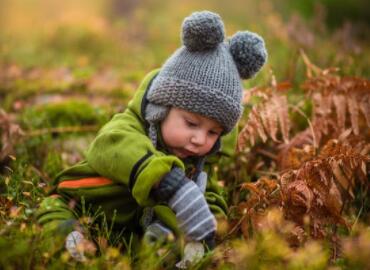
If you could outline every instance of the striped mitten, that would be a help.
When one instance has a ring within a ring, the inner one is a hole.
[[[211,212],[203,194],[198,185],[186,177],[184,172],[179,168],[175,167],[164,177],[157,188],[153,192],[155,197],[159,200],[167,202],[170,208],[175,212],[179,228],[183,231],[186,236],[192,240],[197,241],[201,241],[213,238],[216,230],[217,223],[215,218]]]

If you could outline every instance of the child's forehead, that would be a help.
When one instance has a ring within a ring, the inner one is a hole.
[[[202,115],[198,113],[193,112],[183,109],[179,109],[183,114],[188,115],[190,116],[198,119],[211,120],[211,119]]]

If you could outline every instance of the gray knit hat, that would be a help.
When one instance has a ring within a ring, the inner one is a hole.
[[[162,113],[154,113],[163,117],[165,109],[174,106],[214,119],[224,127],[225,133],[230,132],[240,118],[243,108],[241,103],[242,99],[242,88],[241,79],[250,78],[256,74],[265,63],[267,55],[263,39],[256,34],[246,31],[235,34],[228,42],[224,42],[224,25],[219,15],[208,11],[195,12],[185,19],[182,26],[182,42],[184,46],[180,48],[167,60],[154,80],[147,96],[150,105],[147,112],[154,108],[154,103],[157,109],[162,106]],[[153,123],[153,113],[146,113],[148,117]]]

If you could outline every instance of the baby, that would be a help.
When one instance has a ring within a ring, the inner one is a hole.
[[[125,111],[116,115],[100,131],[88,149],[85,160],[62,172],[55,180],[55,188],[50,196],[44,199],[38,212],[39,223],[43,225],[45,231],[63,233],[67,234],[66,246],[72,257],[83,261],[83,256],[76,248],[76,243],[84,238],[83,233],[75,228],[79,217],[86,214],[83,209],[103,213],[106,221],[113,226],[114,230],[122,232],[123,237],[134,234],[150,241],[173,235],[183,234],[188,241],[196,241],[204,244],[209,248],[213,247],[217,224],[215,216],[226,215],[227,206],[217,183],[217,176],[212,166],[220,157],[232,155],[235,147],[237,131],[235,127],[242,113],[242,88],[241,79],[246,79],[255,75],[265,63],[267,55],[263,39],[257,35],[248,31],[235,34],[228,42],[224,41],[224,25],[219,15],[208,11],[194,13],[185,19],[182,26],[182,46],[166,61],[160,70],[153,71],[145,77],[138,90]]]

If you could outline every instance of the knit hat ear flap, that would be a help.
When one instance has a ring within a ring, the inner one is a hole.
[[[206,11],[200,12],[195,12],[191,14],[191,15],[184,19],[182,26],[182,41],[184,46],[190,51],[203,51],[212,49],[217,47],[218,44],[224,41],[225,34],[224,25],[221,18],[218,14],[212,12]]]
[[[247,79],[253,77],[262,67],[265,63],[267,59],[267,52],[265,46],[264,40],[258,35],[252,32],[245,31],[243,32],[237,32],[229,41],[229,49],[237,67],[239,74],[242,79]]]
[[[149,126],[148,134],[154,146],[156,147],[158,142],[157,131],[157,124],[161,121],[166,117],[168,113],[170,108],[162,105],[157,105],[149,102],[145,110],[145,118],[147,122],[148,120]]]

